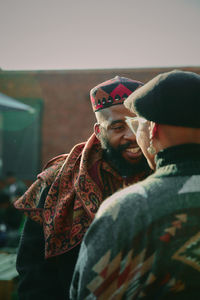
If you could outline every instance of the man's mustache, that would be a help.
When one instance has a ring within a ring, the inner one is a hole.
[[[132,145],[133,147],[133,143],[129,141],[130,142],[125,143],[127,144],[119,145],[117,148],[117,150],[121,152],[125,150],[131,146]],[[135,147],[135,144],[134,145]]]

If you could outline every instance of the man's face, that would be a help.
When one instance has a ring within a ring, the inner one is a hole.
[[[136,138],[128,126],[125,121],[125,116],[134,117],[136,115],[132,113],[122,105],[117,105],[104,109],[101,113],[103,117],[100,120],[100,125],[99,127],[100,133],[98,136],[104,149],[107,148],[108,144],[114,149],[119,152],[124,159],[131,164],[134,164],[141,160],[142,154],[141,150],[136,142]]]
[[[105,157],[118,172],[123,176],[131,176],[144,170],[148,169],[147,163],[136,141],[136,138],[132,131],[129,128],[125,121],[125,116],[135,117],[135,115],[128,110],[122,105],[118,105],[105,109],[96,115],[99,124],[95,124],[95,132],[97,136],[101,143],[104,153]]]
[[[147,150],[150,144],[150,131],[154,130],[153,129],[153,122],[148,122],[148,121],[146,122],[139,122],[139,124],[136,135],[137,141],[143,153],[146,158],[149,165],[151,169],[155,170],[155,162],[154,160],[155,154],[153,155],[148,152],[148,150]]]

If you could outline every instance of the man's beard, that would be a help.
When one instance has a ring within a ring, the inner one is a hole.
[[[149,170],[149,167],[146,159],[142,153],[140,160],[132,163],[128,162],[122,155],[122,152],[131,145],[131,142],[127,142],[126,144],[122,145],[120,145],[116,148],[112,147],[106,137],[101,137],[101,143],[103,150],[103,158],[111,164],[111,165],[121,176],[126,177],[130,177],[140,173],[140,172]]]

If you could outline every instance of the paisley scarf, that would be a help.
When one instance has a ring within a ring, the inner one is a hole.
[[[82,143],[75,146],[69,154],[64,154],[52,159],[38,176],[37,179],[26,192],[23,196],[18,199],[15,203],[16,208],[22,210],[33,220],[39,223],[43,226],[45,241],[45,258],[59,255],[66,252],[79,244],[92,221],[102,201],[110,195],[124,186],[124,180],[106,161],[102,159],[102,147],[93,133],[86,143]],[[129,185],[143,179],[148,175],[147,172],[143,172],[129,179]],[[42,193],[48,188],[49,189],[45,201],[44,205],[41,209],[39,205]]]

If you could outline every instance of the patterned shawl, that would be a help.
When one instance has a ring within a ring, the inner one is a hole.
[[[45,257],[47,258],[65,253],[80,243],[85,233],[92,221],[102,201],[117,190],[123,187],[124,181],[122,177],[107,163],[102,159],[102,150],[99,142],[93,134],[86,143],[82,143],[75,146],[67,156],[67,154],[61,155],[55,158],[48,163],[43,172],[38,175],[37,179],[26,192],[23,196],[18,199],[15,203],[16,208],[22,210],[33,220],[43,225],[45,240]],[[129,180],[129,184],[143,179],[147,176],[147,172],[143,172]],[[43,208],[39,208],[39,203],[42,193],[47,188],[49,188]]]

